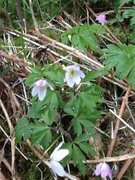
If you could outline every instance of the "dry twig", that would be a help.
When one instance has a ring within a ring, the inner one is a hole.
[[[121,122],[122,121],[118,118],[116,121],[115,128],[113,134],[113,140],[112,138],[108,149],[108,151],[107,156],[111,156],[114,148],[117,136]],[[128,96],[129,96],[131,90],[131,86],[128,86],[126,93],[123,99],[119,113],[119,117],[122,117],[123,113],[124,115],[126,105],[128,100]]]
[[[10,131],[11,141],[11,151],[12,157],[11,156],[12,159],[11,163],[12,165],[12,169],[11,167],[12,171],[12,179],[15,180],[15,143],[14,132],[14,128],[12,124],[8,114],[4,105],[1,99],[0,100],[0,105],[3,112],[7,121]]]

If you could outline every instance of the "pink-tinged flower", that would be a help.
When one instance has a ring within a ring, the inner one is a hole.
[[[39,100],[42,101],[43,101],[44,97],[45,98],[47,91],[47,87],[48,87],[52,90],[54,90],[52,86],[44,79],[39,79],[41,80],[36,81],[33,86],[32,91],[32,96],[34,96],[38,95]]]
[[[107,22],[106,19],[106,15],[104,14],[99,14],[101,15],[97,16],[96,20],[101,24],[103,25]]]
[[[81,71],[79,66],[76,64],[75,65],[64,67],[64,69],[66,72],[65,76],[64,81],[67,82],[67,83],[69,87],[73,87],[75,83],[76,84],[78,85],[79,83],[80,85],[81,79],[82,78],[86,77],[85,76],[85,74]]]
[[[112,171],[110,167],[107,163],[101,163],[96,166],[96,170],[94,171],[96,176],[102,175],[100,176],[105,179],[108,175],[110,179],[111,180],[112,180]]]
[[[49,165],[52,170],[56,176],[57,173],[58,176],[63,177],[66,175],[66,172],[63,167],[59,162],[60,161],[66,156],[69,154],[69,150],[65,149],[60,149],[60,148],[63,144],[63,142],[61,142],[54,150],[51,155],[50,158],[50,160]]]

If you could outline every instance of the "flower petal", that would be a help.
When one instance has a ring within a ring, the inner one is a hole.
[[[77,70],[81,70],[80,69],[79,65],[75,64],[72,66],[73,69],[77,71]]]
[[[61,177],[63,177],[67,174],[66,173],[64,169],[60,163],[56,161],[52,161],[54,160],[50,161],[50,167],[54,173]]]
[[[103,25],[107,22],[106,19],[106,15],[104,14],[99,14],[101,15],[97,16],[96,20],[101,24]]]
[[[56,152],[60,149],[64,142],[63,141],[55,148],[50,157],[52,160],[52,158]]]
[[[70,78],[69,71],[67,71],[65,75],[64,82],[65,82]]]
[[[42,101],[43,101],[44,97],[45,98],[47,91],[46,86],[45,88],[39,89],[38,94],[39,100]]]
[[[81,81],[81,79],[79,75],[77,73],[77,75],[73,77],[73,81],[78,85]]]
[[[68,80],[67,78],[67,82],[68,86],[72,88],[74,85],[74,83],[73,78],[69,78]]]
[[[45,79],[41,79],[37,81],[35,82],[37,83],[35,83],[37,87],[42,88],[40,87],[45,87],[47,82]]]
[[[51,159],[52,160],[60,162],[58,161],[60,161],[69,154],[69,150],[67,149],[60,149],[60,150],[53,152],[53,155],[52,153],[50,157]]]
[[[82,71],[78,71],[78,75],[82,78],[86,77],[85,76],[85,75]]]
[[[101,163],[96,166],[96,170],[94,172],[96,176],[99,176],[101,173],[101,169],[102,163]]]
[[[101,170],[101,177],[103,178],[107,178],[105,177],[109,176],[111,180],[112,178],[112,172],[110,166],[106,163],[102,163]]]
[[[31,91],[32,96],[36,96],[38,93],[39,89],[35,84],[32,89],[32,93]]]
[[[48,87],[52,90],[54,90],[54,89],[50,83],[46,82]]]

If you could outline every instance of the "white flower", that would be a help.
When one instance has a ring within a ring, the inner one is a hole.
[[[43,101],[44,97],[45,98],[47,91],[47,87],[48,87],[52,90],[54,90],[52,86],[44,79],[39,79],[41,80],[36,81],[33,86],[32,92],[32,96],[34,96],[38,95],[40,101]]]
[[[67,82],[67,83],[69,87],[73,87],[75,83],[76,84],[78,85],[79,83],[80,85],[81,79],[82,78],[86,77],[85,76],[85,74],[81,71],[79,66],[76,64],[75,65],[64,67],[64,69],[66,72],[65,76],[64,81]]]
[[[49,163],[50,167],[54,173],[55,174],[56,174],[61,177],[64,177],[66,174],[66,172],[63,167],[59,162],[60,161],[66,156],[69,154],[69,150],[65,149],[60,149],[61,145],[62,147],[63,142],[61,142],[54,150],[51,155],[50,157],[50,161]]]

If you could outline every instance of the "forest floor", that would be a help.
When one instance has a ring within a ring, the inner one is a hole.
[[[101,12],[99,7],[97,13],[96,8],[97,4],[93,4],[83,3],[84,12],[81,17],[79,10],[81,1],[77,5],[77,1],[73,0],[72,13],[65,10],[48,20],[43,18],[42,13],[40,14],[41,18],[38,19],[35,14],[36,10],[35,4],[28,3],[30,12],[29,19],[29,24],[25,24],[23,11],[21,11],[20,6],[15,6],[19,15],[15,14],[15,16],[19,19],[17,22],[20,26],[11,26],[10,12],[6,12],[9,10],[0,10],[2,22],[1,26],[0,49],[0,180],[17,179],[28,180],[53,179],[53,176],[46,163],[44,155],[44,149],[37,145],[33,146],[28,139],[18,144],[15,144],[14,128],[16,127],[17,121],[28,113],[31,102],[31,88],[28,87],[25,82],[28,76],[31,72],[32,67],[37,66],[41,68],[47,64],[58,64],[61,68],[62,64],[70,65],[76,63],[82,68],[83,72],[95,71],[103,68],[104,66],[101,59],[102,53],[96,52],[89,47],[83,51],[76,47],[70,42],[65,44],[61,39],[61,34],[65,32],[73,27],[87,23],[97,24],[96,17],[102,12],[106,13],[108,19],[111,18],[114,20],[114,9],[109,9],[105,2],[105,8],[100,2]],[[71,164],[70,171],[73,176],[69,177],[69,179],[88,179],[92,180],[101,179],[94,176],[94,171],[96,164],[103,162],[109,163],[111,165],[113,174],[113,179],[131,180],[135,180],[135,135],[135,90],[128,82],[126,78],[124,80],[114,75],[115,67],[112,72],[95,78],[93,82],[102,87],[104,91],[102,94],[104,101],[101,105],[102,109],[101,116],[96,121],[95,130],[96,134],[94,138],[89,141],[94,148],[96,155],[90,156],[86,156],[86,175],[83,176],[79,170]],[[122,42],[124,44],[126,40],[125,35],[121,29],[123,27],[107,22],[103,25],[105,29],[105,34],[97,38],[100,43],[101,49],[105,49],[107,45],[111,43],[117,46]],[[122,24],[126,26],[125,31],[128,29],[128,23]],[[125,7],[121,8],[121,11],[127,10],[130,6],[126,9]],[[80,47],[84,46],[80,43]],[[125,71],[126,68],[121,71]],[[85,38],[87,39],[87,34]]]

